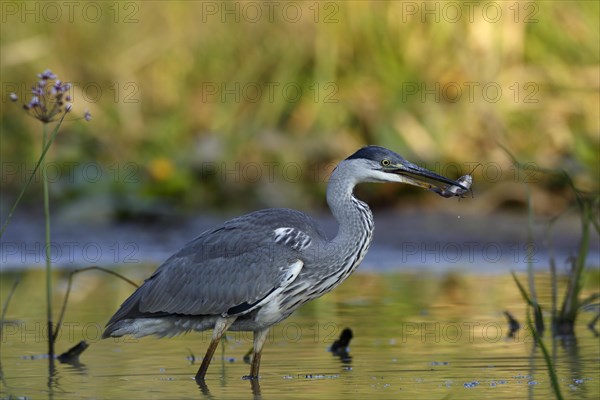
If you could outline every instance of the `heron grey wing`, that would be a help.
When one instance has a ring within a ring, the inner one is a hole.
[[[276,243],[272,239],[266,240],[265,235],[258,235],[245,229],[229,228],[225,227],[198,238],[168,260],[139,289],[138,309],[143,313],[167,313],[197,315],[231,314],[245,312],[291,279],[295,279],[299,271],[297,253]]]
[[[298,274],[304,265],[305,252],[301,254],[301,249],[312,242],[321,240],[325,237],[313,219],[297,211],[284,209],[266,209],[242,216],[226,222],[219,227],[204,232],[163,263],[121,306],[111,319],[109,325],[123,319],[151,316],[162,316],[170,314],[215,315],[231,312],[248,312],[252,305],[276,291],[282,285],[289,284]]]

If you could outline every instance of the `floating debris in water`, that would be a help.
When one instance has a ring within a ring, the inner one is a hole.
[[[520,328],[521,327],[519,322],[514,318],[510,312],[506,311],[504,311],[504,315],[505,315],[508,321],[509,326],[509,330],[507,334],[508,339],[509,338],[514,338],[517,332]]]
[[[329,351],[337,355],[341,352],[348,352],[348,347],[350,342],[353,337],[353,333],[350,328],[346,328],[342,330],[342,331],[338,340],[334,341],[334,343],[330,346]]]
[[[189,362],[190,360],[190,365],[194,365],[196,358],[192,351],[188,347],[189,354],[186,358]]]
[[[532,376],[530,375],[517,375],[512,378],[517,379],[531,380],[532,378]]]
[[[85,341],[80,341],[79,343],[71,348],[67,351],[59,355],[57,358],[61,363],[74,364],[79,364],[79,358],[80,354],[88,348],[89,344]]]
[[[536,381],[530,381],[529,380],[528,385],[538,385],[538,382]]]
[[[591,378],[574,378],[572,384],[569,384],[569,388],[572,390],[578,390],[580,385],[584,384],[586,380],[587,381],[592,380]]]
[[[297,376],[300,378],[311,379],[334,379],[339,378],[339,375],[333,375],[315,374],[308,374],[304,375],[301,375]]]
[[[434,361],[429,365],[436,366],[445,366],[449,365],[449,362],[441,361],[443,362]]]
[[[253,353],[253,347],[252,347],[244,354],[243,359],[243,361],[248,364],[252,363],[251,362],[252,357]]]
[[[573,381],[576,384],[582,384],[586,381],[590,381],[593,379],[591,378],[574,378]]]
[[[338,340],[333,343],[328,350],[333,354],[339,357],[343,363],[350,363],[352,359],[349,353],[349,346],[350,342],[353,337],[353,333],[350,328],[346,328],[342,330],[342,331]]]
[[[479,386],[480,382],[476,381],[471,381],[473,382],[467,382],[463,384],[463,387],[468,388],[473,388]]]
[[[38,354],[36,355],[25,355],[20,357],[21,359],[26,360],[37,360],[50,358],[48,356],[48,354]]]

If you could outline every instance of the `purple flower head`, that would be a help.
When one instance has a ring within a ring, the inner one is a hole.
[[[45,71],[37,75],[42,81],[53,80],[54,80],[58,77],[54,74],[53,74],[51,70],[47,69]]]
[[[44,87],[39,85],[37,86],[32,87],[31,94],[35,96],[43,96],[44,94]]]
[[[40,99],[39,97],[34,95],[28,104],[29,107],[32,108],[40,107],[41,105]]]
[[[90,112],[88,111],[90,110],[86,110],[84,114],[84,119],[89,122],[92,118],[92,116]]]
[[[64,117],[64,113],[70,112],[72,108],[71,102],[73,97],[68,94],[72,84],[59,80],[57,76],[48,69],[43,72],[37,74],[38,80],[31,90],[31,100],[22,106],[30,115],[44,123],[50,123]],[[16,101],[18,96],[10,94],[11,100]],[[83,116],[88,122],[91,117],[89,113]]]
[[[56,80],[54,85],[52,87],[53,92],[54,90],[54,94],[60,94],[65,93],[70,89],[71,85],[68,83],[64,83],[59,80]]]

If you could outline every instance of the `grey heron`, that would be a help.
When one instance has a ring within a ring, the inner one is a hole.
[[[338,164],[331,174],[327,188],[327,203],[339,226],[337,236],[328,239],[314,219],[301,212],[289,209],[267,209],[240,216],[202,233],[165,261],[121,306],[108,322],[102,337],[119,337],[125,335],[140,337],[153,334],[162,337],[192,331],[213,330],[211,341],[196,376],[197,382],[203,382],[211,360],[221,338],[227,330],[254,332],[253,355],[250,372],[250,378],[258,378],[262,350],[270,327],[286,318],[302,305],[332,290],[347,278],[363,260],[371,243],[374,225],[373,216],[368,206],[353,195],[354,186],[364,182],[390,182],[411,184],[431,190],[445,197],[460,196],[471,186],[447,178],[409,162],[395,152],[379,146],[368,146],[360,149]]]

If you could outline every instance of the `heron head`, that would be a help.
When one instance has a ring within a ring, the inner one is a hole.
[[[391,182],[404,183],[428,189],[442,189],[448,186],[456,186],[465,190],[469,189],[459,182],[450,179],[414,164],[408,161],[398,154],[388,149],[378,146],[367,146],[360,149],[345,160],[360,163],[362,172],[359,180],[366,182]]]

